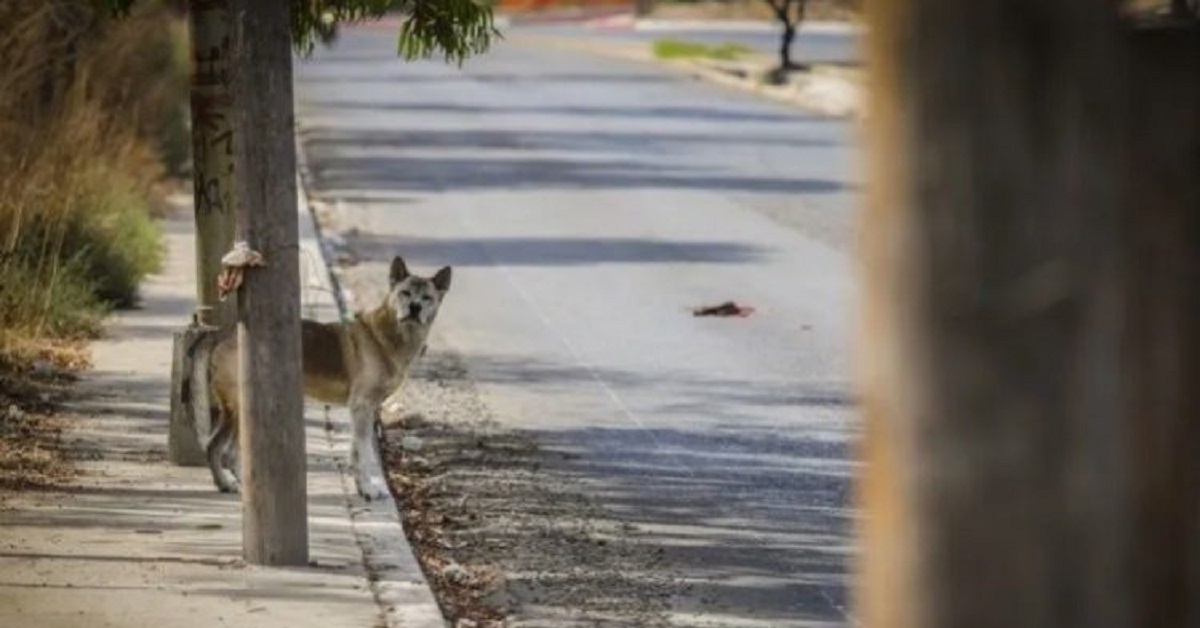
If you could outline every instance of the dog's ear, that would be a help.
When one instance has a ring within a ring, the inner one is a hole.
[[[390,285],[393,286],[407,278],[410,274],[404,261],[400,256],[395,256],[391,263],[389,275]]]
[[[443,293],[447,292],[450,286],[452,274],[451,267],[447,266],[440,269],[432,278],[432,283],[439,291]]]

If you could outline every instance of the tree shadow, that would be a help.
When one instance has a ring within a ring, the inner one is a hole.
[[[468,528],[452,535],[450,540],[487,548],[455,559],[492,561],[507,573],[503,591],[492,598],[529,621],[568,617],[562,626],[593,625],[611,604],[644,606],[659,617],[672,617],[687,625],[799,627],[848,625],[848,563],[854,552],[850,498],[852,468],[845,461],[847,445],[751,428],[714,433],[674,429],[602,428],[557,431],[521,430],[502,438],[534,443],[533,447],[504,447],[495,435],[447,434],[461,428],[441,426],[416,432],[430,444],[425,459],[437,459],[442,441],[479,442],[480,451],[461,450],[434,468],[448,521],[508,522]]]
[[[531,86],[587,84],[603,83],[608,84],[630,83],[635,84],[658,84],[684,80],[666,74],[629,72],[549,73],[480,72],[432,74],[407,71],[401,60],[388,60],[377,55],[361,55],[342,53],[322,57],[319,62],[321,66],[338,67],[337,72],[304,72],[305,83],[341,86],[352,83],[365,83],[372,84],[381,82],[403,85],[431,86],[470,83],[522,84]],[[395,67],[396,71],[380,72],[379,66]]]
[[[510,104],[470,104],[404,100],[374,101],[368,99],[327,98],[303,98],[298,104],[299,109],[400,114],[409,113],[438,113],[468,115],[528,116],[561,116],[589,118],[643,119],[649,121],[669,121],[781,123],[828,122],[822,118],[797,112],[775,112],[756,107],[684,105],[566,105]]]
[[[401,190],[411,192],[553,189],[582,190],[633,190],[637,189],[694,190],[798,195],[841,192],[847,189],[845,184],[827,179],[755,177],[730,175],[712,168],[654,165],[643,161],[625,160],[571,160],[551,158],[378,156],[369,154],[355,157],[333,153],[312,162],[311,169],[316,187],[337,192],[364,190]]]
[[[788,628],[847,625],[849,562],[854,553],[852,483],[856,467],[851,450],[858,430],[850,417],[855,403],[843,384],[765,382],[671,370],[647,372],[608,368],[587,368],[521,356],[471,355],[461,375],[453,375],[443,354],[431,354],[412,375],[414,381],[453,388],[461,376],[502,397],[506,387],[528,391],[603,381],[624,398],[646,390],[683,403],[665,409],[696,420],[667,421],[651,409],[637,421],[618,421],[600,426],[565,420],[562,428],[477,428],[472,418],[440,414],[403,432],[424,438],[422,460],[429,461],[447,521],[476,521],[449,540],[487,548],[455,557],[456,561],[492,560],[508,573],[503,602],[525,617],[573,626],[599,620],[609,604],[640,605],[679,624]],[[392,468],[403,470],[393,449]],[[550,404],[528,412],[553,412]],[[792,416],[780,421],[780,408]],[[529,425],[546,423],[530,417]]]
[[[844,144],[830,139],[781,137],[756,134],[669,133],[646,131],[607,131],[600,133],[592,131],[551,131],[531,130],[518,133],[497,130],[435,131],[417,129],[396,131],[357,131],[338,129],[304,129],[299,135],[309,149],[318,152],[349,147],[365,150],[377,149],[414,150],[429,148],[458,149],[577,151],[593,153],[606,152],[627,154],[634,153],[668,155],[680,154],[695,149],[697,144],[705,144],[804,147],[836,147]]]
[[[378,235],[355,232],[346,235],[345,239],[351,250],[363,260],[388,260],[399,251],[411,261],[430,266],[581,266],[606,263],[708,263],[741,264],[754,262],[769,257],[770,249],[734,242],[708,241],[687,242],[634,238],[532,238],[479,237],[435,238]]]

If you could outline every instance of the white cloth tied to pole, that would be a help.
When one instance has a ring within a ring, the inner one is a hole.
[[[232,250],[224,255],[221,260],[222,270],[217,278],[220,300],[225,301],[228,295],[236,291],[242,285],[245,268],[266,266],[266,262],[262,254],[250,248],[246,241],[238,241],[234,245]]]

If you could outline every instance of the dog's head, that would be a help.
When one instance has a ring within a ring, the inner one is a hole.
[[[392,260],[389,275],[389,290],[387,302],[400,324],[430,325],[436,317],[441,302],[450,287],[451,277],[451,268],[447,266],[442,268],[430,278],[420,277],[409,272],[404,261],[399,255]]]

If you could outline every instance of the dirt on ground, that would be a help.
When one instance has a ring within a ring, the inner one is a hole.
[[[7,352],[0,362],[0,506],[12,491],[58,487],[74,476],[74,469],[62,436],[67,420],[56,415],[63,401],[68,398],[71,383],[75,381],[75,372],[86,364],[86,356],[81,347],[73,346],[64,350],[60,348],[41,358],[15,357]]]
[[[544,449],[523,432],[506,428],[491,415],[461,357],[437,341],[436,334],[427,353],[418,362],[400,394],[385,406],[383,446],[386,466],[408,536],[445,613],[455,628],[666,627],[670,600],[686,584],[663,563],[663,555],[637,543],[640,531],[607,518],[584,494],[578,480],[563,468],[571,453]],[[378,264],[340,270],[359,298],[358,308],[381,295]]]

